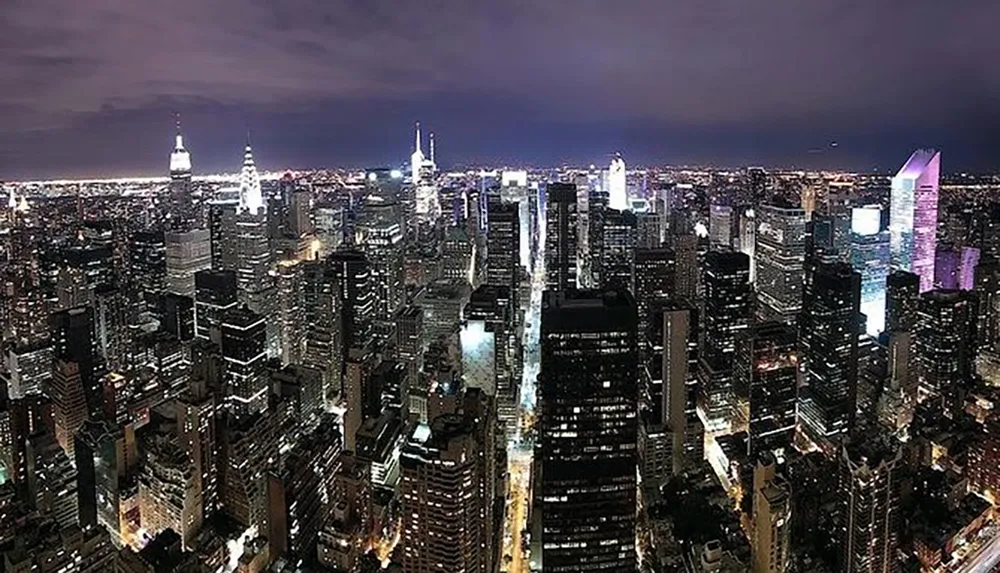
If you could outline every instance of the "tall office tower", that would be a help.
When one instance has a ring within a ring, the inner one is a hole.
[[[735,419],[738,408],[737,389],[734,383],[734,363],[737,340],[749,331],[753,313],[753,293],[750,281],[750,257],[743,253],[710,251],[706,256],[704,275],[705,294],[704,301],[704,326],[705,350],[699,367],[703,407],[711,427],[715,429],[730,427]]]
[[[920,276],[920,292],[933,289],[936,246],[940,158],[940,153],[932,149],[916,150],[893,179],[891,184],[890,225],[892,264],[894,269],[911,272]]]
[[[279,344],[279,330],[278,323],[275,319],[275,291],[271,273],[271,253],[267,233],[266,218],[263,213],[254,214],[247,210],[238,213],[235,220],[234,250],[236,257],[236,272],[238,291],[241,303],[246,305],[254,312],[264,317],[267,321],[267,348],[269,356],[277,356]]]
[[[193,376],[188,390],[180,395],[176,402],[177,428],[180,445],[192,461],[195,486],[201,493],[202,515],[209,516],[219,507],[219,490],[217,462],[218,454],[218,446],[216,436],[216,426],[219,407],[215,396],[208,392],[206,381]]]
[[[697,466],[704,458],[704,429],[697,413],[698,389],[697,367],[699,362],[699,334],[698,313],[696,309],[679,305],[664,311],[663,318],[664,323],[663,366],[664,402],[663,407],[668,431],[672,437],[672,475],[678,475],[688,468]]]
[[[573,290],[548,292],[543,297],[541,323],[541,355],[539,381],[539,437],[532,537],[541,548],[538,557],[539,567],[546,571],[576,571],[585,570],[632,571],[636,570],[635,536],[637,407],[637,356],[635,302],[627,291],[601,293]],[[595,521],[592,510],[600,506],[603,519]]]
[[[433,419],[429,432],[416,429],[405,446],[400,458],[401,472],[400,485],[402,509],[402,570],[413,573],[440,569],[444,571],[487,572],[488,554],[492,546],[487,537],[484,491],[482,487],[483,463],[481,452],[485,445],[476,442],[474,426],[458,414],[446,414]]]
[[[248,133],[247,143],[245,147],[242,167],[239,182],[240,191],[239,194],[239,211],[256,215],[263,209],[263,199],[260,180],[253,157]]]
[[[340,248],[344,240],[344,223],[345,215],[344,208],[334,205],[317,205],[314,209],[312,214],[316,236],[320,243],[318,258],[324,258]]]
[[[267,503],[267,472],[274,468],[279,459],[279,449],[280,417],[276,411],[270,409],[264,412],[256,412],[242,419],[225,418],[220,425],[219,469],[221,507],[226,515],[244,528],[257,527],[258,532],[268,532],[269,509]]]
[[[235,241],[238,201],[228,200],[216,200],[210,202],[208,208],[212,261],[212,269],[217,270],[235,270],[236,266]]]
[[[338,301],[338,309],[340,310],[343,354],[344,358],[351,347],[366,347],[373,339],[373,322],[375,318],[375,290],[372,285],[371,266],[369,261],[363,253],[356,251],[341,251],[331,255],[327,260],[330,272],[337,289]]]
[[[47,386],[52,376],[52,349],[47,340],[24,345],[12,345],[4,356],[7,371],[10,375],[7,381],[8,398],[23,398],[29,395],[36,394],[40,395]]]
[[[673,251],[665,247],[659,247],[650,249],[640,248],[635,251],[635,269],[634,290],[637,306],[637,319],[639,339],[644,342],[649,327],[651,311],[667,302],[674,293],[676,276],[676,262]]]
[[[748,167],[745,174],[747,195],[750,204],[760,204],[764,202],[765,196],[768,190],[768,175],[765,169],[761,167]]]
[[[805,430],[816,443],[828,451],[835,451],[837,443],[853,428],[857,399],[859,349],[858,339],[862,331],[859,314],[860,304],[861,276],[845,263],[819,264],[813,271],[805,296],[805,302],[800,323],[801,369],[804,373],[804,385],[799,394],[799,415]]]
[[[983,260],[976,270],[975,275],[975,290],[979,297],[979,323],[977,327],[978,343],[978,350],[980,354],[989,354],[1000,357],[1000,260],[989,257]]]
[[[698,249],[698,237],[690,231],[684,230],[680,234],[672,236],[673,251],[676,259],[675,286],[675,295],[679,298],[690,301],[697,301],[699,278]]]
[[[609,200],[608,205],[610,209],[619,210],[628,210],[629,206],[627,190],[626,171],[626,165],[619,151],[612,160],[607,173],[607,190]]]
[[[85,397],[88,416],[95,416],[101,411],[102,405],[101,380],[103,369],[95,329],[94,312],[91,307],[77,307],[55,313],[50,316],[50,328],[52,344],[52,356],[57,360],[76,363],[79,377]]]
[[[910,272],[897,270],[891,272],[887,278],[886,299],[886,327],[888,331],[912,330],[916,323],[920,289],[919,276]]]
[[[226,407],[237,417],[244,417],[254,413],[264,411],[268,403],[268,379],[266,369],[266,327],[265,318],[255,313],[245,306],[228,311],[222,318],[221,329],[221,348],[226,367],[227,394],[225,400]]]
[[[195,274],[195,334],[197,338],[211,341],[221,346],[221,331],[222,317],[229,311],[238,307],[238,292],[236,276],[235,272],[230,270],[205,270]]]
[[[647,212],[645,213],[636,213],[637,227],[637,240],[636,244],[638,249],[656,249],[662,247],[666,239],[664,221],[667,217],[663,214],[658,212]]]
[[[321,531],[336,505],[334,482],[339,468],[342,451],[341,438],[335,424],[321,425],[301,439],[287,455],[282,466],[268,475],[269,533],[268,537],[272,545],[272,557],[282,556],[295,560],[302,560],[315,556],[317,543]]]
[[[74,438],[75,445],[73,455],[77,472],[77,485],[79,520],[80,527],[84,529],[99,526],[104,527],[116,545],[120,545],[120,484],[125,476],[126,466],[125,441],[121,429],[105,421],[87,421],[80,428]]]
[[[441,253],[442,265],[441,276],[448,279],[465,281],[472,285],[475,279],[474,272],[475,245],[473,237],[469,235],[464,227],[454,226],[447,228],[441,246]]]
[[[369,262],[375,301],[375,316],[387,322],[402,305],[405,299],[404,270],[404,233],[397,214],[401,207],[396,203],[370,203],[366,205],[365,219],[359,223],[356,233],[357,242]],[[387,333],[385,328],[381,328],[384,337]]]
[[[407,372],[407,378],[410,384],[415,384],[423,368],[422,361],[423,357],[424,341],[423,310],[419,306],[409,305],[397,314],[396,342],[395,346],[400,360],[405,364]]]
[[[749,399],[749,421],[748,444],[749,455],[754,459],[759,453],[785,450],[792,445],[796,424],[797,374],[798,369],[797,350],[797,333],[795,328],[780,322],[770,321],[754,325],[748,335],[737,339],[735,357],[735,380],[739,387],[748,389]]]
[[[604,222],[608,209],[608,193],[599,187],[590,189],[587,199],[588,212],[586,218],[587,223],[585,227],[579,222],[582,217],[578,216],[578,229],[582,229],[587,238],[585,246],[582,241],[578,239],[577,256],[579,274],[577,288],[594,288],[600,283],[602,272],[600,255],[602,248]]]
[[[850,573],[893,573],[899,569],[897,554],[901,500],[900,489],[904,465],[902,448],[898,444],[890,445],[874,438],[867,440],[861,440],[844,447],[840,453],[838,503],[843,525],[841,529],[842,572]]]
[[[793,326],[802,307],[805,255],[806,222],[805,213],[798,207],[774,205],[763,205],[758,209],[755,253],[756,265],[756,278],[755,285],[758,302],[757,316],[759,320],[777,320]]]
[[[154,432],[150,432],[143,441],[144,459],[139,477],[139,509],[143,529],[154,536],[168,529],[172,530],[180,536],[183,546],[189,549],[200,530],[204,517],[200,476],[196,472],[195,464],[181,445],[176,435]]]
[[[953,416],[959,414],[964,408],[966,392],[974,385],[974,362],[976,354],[976,329],[978,317],[978,302],[976,294],[970,291],[934,290],[920,295],[913,348],[917,364],[919,387],[922,394],[936,397],[944,402],[948,413]]]
[[[604,215],[602,232],[603,236],[600,247],[600,281],[599,288],[610,289],[618,288],[633,291],[634,287],[634,269],[636,246],[636,216],[630,211],[607,210]]]
[[[753,557],[753,573],[782,573],[788,570],[791,550],[790,539],[792,510],[791,487],[787,480],[777,474],[777,464],[773,455],[765,454],[758,458],[754,469],[753,482],[753,525],[751,542]]]
[[[95,291],[94,298],[95,335],[99,356],[108,369],[117,370],[125,368],[128,364],[130,351],[132,344],[132,328],[135,323],[134,305],[130,304],[129,295],[126,291],[110,285],[99,285]]]
[[[150,229],[133,233],[130,243],[130,259],[129,264],[132,274],[132,279],[131,283],[138,291],[137,295],[141,302],[138,310],[151,311],[155,310],[159,293],[165,290],[166,280],[166,251],[165,236],[162,230]]]
[[[302,307],[302,273],[303,263],[296,261],[287,260],[279,263],[277,268],[276,291],[278,299],[276,304],[281,352],[281,361],[284,365],[301,363],[304,346],[305,328],[304,317],[305,313]]]
[[[192,194],[192,167],[190,153],[185,149],[179,119],[176,127],[175,146],[170,155],[169,166],[170,181],[169,185],[170,207],[172,218],[172,227],[181,228],[197,223],[194,202]]]
[[[756,243],[756,214],[753,209],[747,209],[739,216],[739,252],[746,254],[750,259],[750,280],[755,283],[756,277],[755,255]]]
[[[89,416],[86,392],[78,363],[57,359],[55,363],[49,392],[53,403],[53,412],[55,420],[55,435],[66,454],[72,456],[74,444],[73,437]]]
[[[905,331],[890,331],[888,336],[887,367],[888,379],[877,404],[877,417],[880,423],[890,434],[903,435],[912,420],[917,401],[918,382],[913,353],[913,333]]]
[[[505,288],[515,296],[519,288],[521,271],[519,261],[520,228],[519,209],[517,204],[503,203],[498,196],[491,194],[487,196],[487,207],[486,284]]]
[[[372,392],[369,386],[371,375],[377,364],[377,356],[367,347],[350,347],[346,361],[343,382],[343,388],[346,405],[346,410],[343,416],[344,446],[347,451],[356,451],[356,436],[358,431],[367,417],[377,417],[380,409],[380,393]]]
[[[78,522],[77,474],[72,457],[66,454],[50,432],[40,431],[31,434],[25,442],[25,480],[28,499],[34,500],[34,507],[44,515],[51,515],[62,528],[76,526]]]
[[[166,289],[171,292],[185,296],[193,297],[195,293],[195,282],[194,275],[200,271],[210,269],[212,265],[211,236],[209,231],[201,229],[181,232],[172,231],[164,233],[165,247],[166,273]]]
[[[340,391],[344,358],[342,346],[342,322],[337,282],[329,266],[324,262],[317,261],[304,264],[302,279],[302,306],[305,331],[304,336],[303,364],[322,372],[322,394],[325,405],[333,404]]]
[[[867,318],[865,332],[876,338],[886,327],[886,291],[889,272],[889,261],[890,251],[888,230],[883,223],[882,210],[878,205],[853,208],[852,212],[850,257],[852,266],[862,275],[861,311]]]
[[[564,290],[577,287],[577,255],[578,229],[576,207],[576,185],[561,183],[549,184],[546,190],[547,199],[546,216],[546,244],[545,248],[546,262],[546,281],[548,289],[557,290]]]
[[[711,249],[716,250],[727,251],[733,249],[733,239],[735,226],[733,218],[734,212],[733,208],[729,205],[713,203],[710,207],[709,216],[709,241]]]
[[[498,351],[496,334],[488,330],[486,321],[481,319],[468,319],[461,325],[459,338],[461,351],[462,371],[467,388],[478,388],[490,396],[497,397],[498,381],[496,363],[496,356]]]

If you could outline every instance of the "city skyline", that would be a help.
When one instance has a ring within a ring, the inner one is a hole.
[[[254,128],[263,168],[365,166],[401,163],[410,152],[399,145],[416,118],[439,132],[442,165],[481,163],[602,164],[620,149],[630,164],[681,163],[892,169],[898,156],[915,147],[945,148],[955,170],[985,170],[1000,145],[990,95],[1000,79],[989,61],[989,22],[1000,8],[987,2],[971,2],[940,15],[935,2],[916,2],[903,11],[891,6],[808,6],[786,2],[766,8],[727,3],[713,11],[635,1],[612,13],[595,4],[548,3],[543,10],[517,4],[489,7],[445,0],[431,7],[292,2],[277,8],[255,1],[206,5],[184,0],[162,7],[69,4],[56,12],[36,3],[13,5],[1,28],[8,47],[0,71],[9,87],[0,98],[0,178],[157,173],[162,139],[170,136],[173,113],[182,113],[197,167],[213,172],[227,168],[247,126]]]

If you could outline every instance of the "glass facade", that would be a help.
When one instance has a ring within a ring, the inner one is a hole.
[[[891,187],[890,218],[891,252],[893,268],[912,272],[920,277],[920,292],[931,290],[934,286],[940,158],[940,152],[921,149],[914,152],[907,162],[892,180]]]

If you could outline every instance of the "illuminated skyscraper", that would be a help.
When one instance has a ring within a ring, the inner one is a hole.
[[[548,186],[546,190],[547,201],[546,218],[546,244],[545,248],[546,264],[546,281],[548,289],[561,290],[577,287],[577,249],[578,245],[577,196],[575,184],[555,183]]]
[[[176,128],[175,146],[170,155],[169,168],[170,181],[169,190],[172,215],[179,219],[173,222],[176,227],[183,227],[193,222],[194,209],[191,184],[192,174],[192,167],[190,153],[185,149],[182,135],[179,117]]]
[[[705,310],[704,319],[705,349],[700,366],[702,400],[712,428],[728,428],[734,419],[737,408],[737,390],[734,384],[734,360],[737,340],[746,335],[751,325],[753,306],[752,287],[750,283],[750,257],[743,253],[711,251],[707,254],[704,274],[705,292]]]
[[[892,268],[912,272],[920,276],[920,292],[933,289],[934,281],[940,161],[940,153],[932,149],[916,150],[892,180],[890,211],[890,227],[892,262]]]
[[[975,384],[974,373],[974,364],[976,353],[976,336],[978,299],[975,293],[967,291],[947,290],[934,290],[920,294],[913,347],[916,360],[920,391],[925,396],[933,396],[945,401],[946,411],[954,415],[964,408],[966,392]]]
[[[620,152],[615,154],[608,170],[608,207],[617,210],[627,210],[629,206],[628,203],[626,173],[626,166],[624,161]]]
[[[758,298],[758,320],[777,320],[793,326],[802,307],[805,256],[806,220],[804,211],[797,207],[770,205],[765,205],[758,209],[755,253],[756,263],[756,290]]]
[[[838,443],[853,427],[857,402],[858,362],[859,358],[858,341],[862,326],[859,319],[861,276],[845,263],[828,264],[822,263],[812,269],[804,298],[805,302],[799,326],[805,386],[799,390],[799,416],[804,428],[816,443],[830,451],[835,451]]]
[[[497,194],[490,193],[486,196],[487,213],[486,284],[507,289],[509,293],[517,294],[521,271],[518,259],[518,251],[520,240],[520,212],[517,204],[503,202]]]
[[[425,157],[421,149],[421,133],[420,124],[418,121],[415,126],[415,147],[411,157],[411,180],[415,195],[415,205],[416,215],[435,218],[440,214],[440,207],[437,188],[434,183],[433,176],[436,169],[434,162],[434,145],[433,134],[431,135],[430,150],[430,157]]]
[[[874,338],[885,329],[886,301],[886,287],[889,269],[889,233],[883,224],[882,209],[876,205],[856,208],[852,212],[852,225],[851,264],[861,275],[861,311],[867,318],[865,331]]]
[[[248,212],[253,215],[258,215],[263,206],[263,200],[260,181],[258,173],[256,169],[248,136],[248,140],[245,149],[244,160],[239,182],[240,182],[240,196],[239,211],[244,212]]]
[[[778,322],[765,322],[754,326],[748,335],[737,339],[735,367],[736,384],[749,390],[749,425],[748,446],[751,457],[756,457],[759,453],[787,448],[791,446],[796,424],[797,370],[797,333],[795,328]]]
[[[222,336],[222,353],[226,364],[227,390],[226,405],[237,417],[245,416],[266,410],[268,400],[268,380],[266,368],[266,329],[265,318],[244,307],[229,310],[222,318],[221,330]]]
[[[899,513],[901,509],[900,489],[904,464],[902,447],[883,444],[875,439],[857,441],[841,450],[839,488],[837,495],[842,522],[841,532],[842,572],[847,573],[892,573],[899,570],[897,551],[899,531]]]
[[[887,278],[886,301],[886,326],[888,330],[893,331],[903,330],[908,331],[912,329],[916,322],[920,283],[920,276],[906,271],[896,270],[891,272]]]
[[[663,410],[668,432],[671,438],[672,475],[678,475],[688,468],[696,466],[704,459],[704,429],[697,413],[698,392],[699,328],[697,310],[682,304],[665,310],[662,317],[664,338],[662,363],[663,397]]]
[[[183,232],[165,232],[166,289],[170,292],[184,296],[191,297],[195,296],[195,274],[200,271],[210,269],[212,264],[211,237],[209,231],[202,229]]]
[[[776,472],[776,461],[772,455],[766,454],[758,459],[754,469],[753,484],[753,525],[751,538],[753,557],[753,573],[783,573],[789,568],[791,546],[790,540],[792,509],[792,494],[790,484]]]
[[[635,302],[627,291],[603,293],[572,290],[546,292],[542,305],[537,466],[540,472],[535,485],[533,539],[539,544],[538,565],[541,570],[555,572],[602,571],[636,571],[635,549],[637,405],[637,361]],[[596,519],[592,509],[599,507],[601,519]]]

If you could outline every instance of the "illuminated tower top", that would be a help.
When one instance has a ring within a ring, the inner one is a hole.
[[[911,272],[920,276],[920,292],[933,289],[935,259],[940,163],[940,153],[932,149],[916,150],[892,180],[890,202],[890,237],[892,264],[895,269]]]
[[[176,125],[175,147],[170,156],[170,170],[171,176],[189,176],[191,171],[191,163],[190,154],[184,147],[179,116]]]
[[[608,205],[611,209],[624,210],[628,209],[628,203],[626,185],[626,166],[621,153],[619,151],[612,160],[608,172]]]
[[[425,160],[424,156],[421,149],[421,131],[420,122],[418,121],[415,125],[415,140],[414,151],[411,156],[411,178],[414,185],[420,184],[421,180],[421,170]]]
[[[14,186],[9,187],[8,208],[12,210],[17,208],[18,204],[15,194]]]
[[[248,211],[252,214],[257,215],[263,204],[261,186],[259,176],[254,161],[248,132],[247,143],[245,149],[243,166],[240,177],[240,198],[239,211]]]

